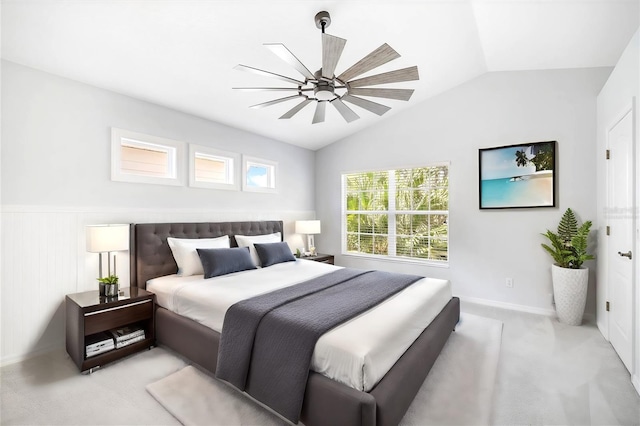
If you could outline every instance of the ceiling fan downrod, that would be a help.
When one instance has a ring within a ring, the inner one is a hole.
[[[329,12],[325,11],[321,11],[316,14],[314,20],[317,28],[321,29],[321,30],[324,35],[325,31],[325,27],[326,28],[330,25],[331,21],[330,15]]]

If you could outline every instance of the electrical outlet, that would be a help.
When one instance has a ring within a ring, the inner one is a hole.
[[[506,287],[509,288],[513,288],[513,279],[511,278],[506,278]]]

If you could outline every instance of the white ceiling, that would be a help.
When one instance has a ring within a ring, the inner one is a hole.
[[[282,141],[311,149],[317,149],[387,118],[428,98],[489,71],[550,69],[613,66],[640,24],[640,0],[510,0],[428,1],[405,0],[279,1],[240,0],[226,1],[187,0],[183,1],[114,0],[68,1],[40,0],[2,0],[2,55],[4,59],[145,100]],[[282,42],[313,72],[321,67],[321,36],[312,19],[319,10],[328,10],[333,18],[327,33],[349,40],[336,70],[336,75],[385,42],[403,56],[365,75],[418,65],[421,80],[378,87],[416,88],[410,102],[382,99],[371,99],[393,107],[383,118],[354,106],[361,119],[348,124],[333,108],[327,108],[326,122],[312,125],[313,107],[308,106],[289,121],[277,119],[298,102],[291,101],[262,109],[248,109],[250,105],[285,96],[279,93],[254,93],[235,91],[231,87],[266,86],[281,87],[287,84],[232,69],[237,64],[243,64],[298,78],[298,74],[265,48],[261,43]]]

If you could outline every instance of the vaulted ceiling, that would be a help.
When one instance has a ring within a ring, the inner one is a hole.
[[[2,33],[2,55],[4,59],[128,95],[309,149],[317,149],[374,124],[486,72],[613,66],[639,25],[639,0],[499,0],[419,1],[414,0],[268,1],[250,0],[214,1],[177,1],[110,0],[96,1],[3,0],[1,13]],[[410,101],[372,99],[393,108],[381,117],[353,105],[352,109],[362,118],[347,124],[334,108],[328,108],[325,123],[311,124],[314,108],[308,107],[289,120],[277,119],[299,101],[288,101],[264,109],[249,109],[252,105],[285,96],[279,93],[235,92],[231,87],[266,86],[287,86],[275,80],[232,69],[236,64],[244,64],[300,79],[299,74],[261,44],[282,42],[313,72],[321,67],[321,35],[314,22],[314,15],[321,10],[330,11],[332,22],[326,33],[348,40],[336,70],[337,75],[385,42],[402,56],[364,75],[371,75],[417,64],[421,80],[383,86],[416,89]]]

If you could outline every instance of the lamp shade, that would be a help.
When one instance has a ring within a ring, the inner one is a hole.
[[[295,232],[299,234],[321,234],[321,220],[304,220],[302,221],[295,221]]]
[[[86,250],[89,252],[97,253],[117,251],[124,251],[129,249],[129,224],[109,224],[107,225],[93,225],[87,226],[86,239]]]

